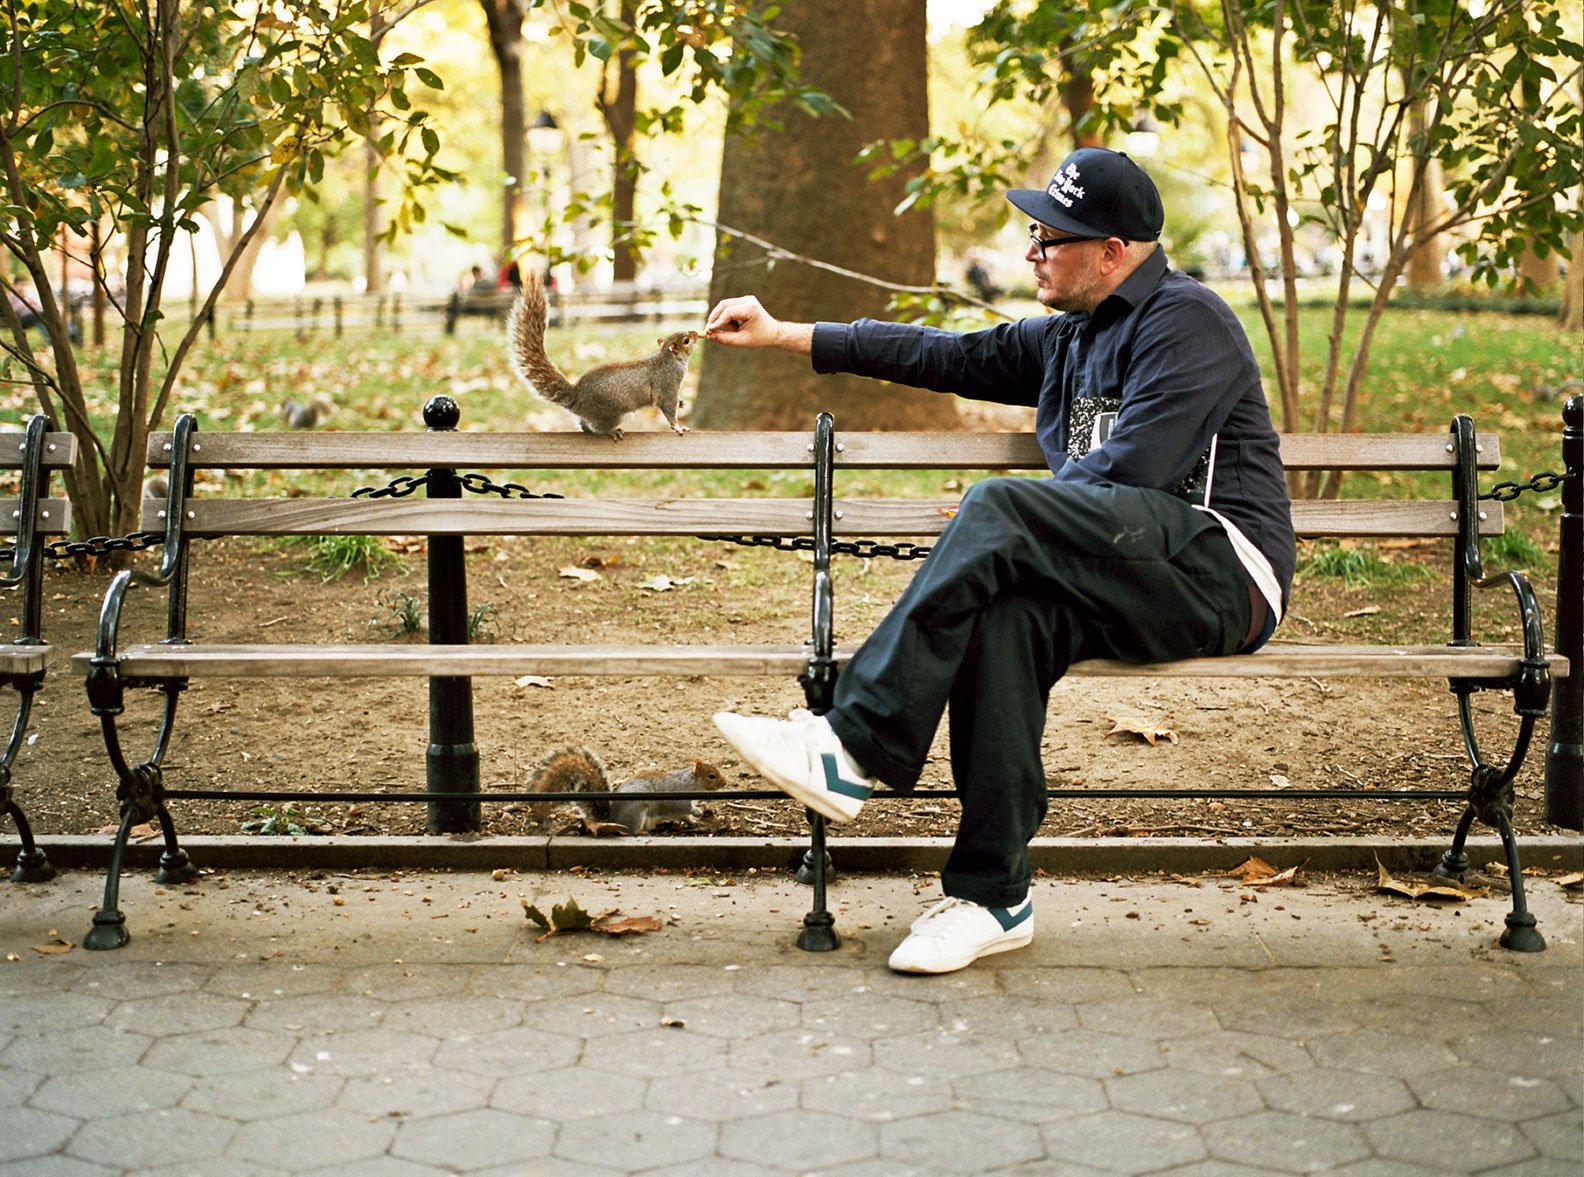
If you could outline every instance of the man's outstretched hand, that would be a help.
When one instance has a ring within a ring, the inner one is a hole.
[[[724,299],[714,307],[707,320],[706,337],[712,342],[734,347],[757,348],[773,348],[806,354],[811,351],[813,324],[784,323],[770,315],[754,295]]]

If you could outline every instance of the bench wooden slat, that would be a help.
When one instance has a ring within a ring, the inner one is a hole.
[[[44,671],[49,660],[52,647],[47,644],[25,645],[10,643],[0,644],[0,675],[18,675],[38,673]]]
[[[355,433],[325,432],[197,433],[193,468],[309,469],[313,468],[406,469],[479,467],[496,469],[791,468],[812,466],[809,432],[696,432],[680,437],[668,431],[630,432],[620,443],[575,432],[519,433]],[[1045,468],[1044,456],[1030,433],[838,433],[836,468],[1037,470]],[[1281,436],[1284,466],[1296,470],[1429,470],[1452,468],[1447,436],[1432,434],[1294,434]],[[148,451],[150,466],[169,466],[171,434],[150,435]],[[1479,468],[1494,469],[1501,462],[1497,437],[1482,438]]]
[[[38,502],[38,524],[35,529],[38,533],[50,535],[65,535],[70,533],[72,517],[70,502],[64,499],[49,499]],[[17,535],[20,509],[19,499],[0,500],[0,535]]]
[[[746,533],[785,536],[812,534],[811,503],[800,499],[553,499],[507,500],[493,498],[427,499],[415,496],[397,499],[188,499],[186,528],[192,535],[486,535],[543,534],[566,535],[702,535]],[[1383,537],[1436,537],[1456,535],[1455,505],[1452,501],[1301,500],[1292,504],[1295,526],[1300,536]],[[938,535],[959,501],[945,498],[936,500],[837,500],[834,530],[838,537],[898,537]],[[1481,535],[1500,535],[1503,525],[1502,504],[1492,502],[1482,505]],[[163,530],[165,501],[148,499],[143,506],[142,527]]]
[[[44,469],[59,470],[70,468],[76,459],[78,443],[76,436],[70,433],[45,433],[41,464]],[[22,453],[26,434],[7,432],[0,434],[0,469],[20,469],[22,465]]]
[[[810,653],[806,645],[563,646],[559,645],[192,645],[145,644],[128,648],[117,655],[122,674],[134,677],[182,676],[203,677],[310,677],[544,675],[684,676],[797,674],[806,664]],[[1086,676],[1156,676],[1214,678],[1271,677],[1429,677],[1500,678],[1516,672],[1522,651],[1511,646],[1308,646],[1273,643],[1253,655],[1189,659],[1162,665],[1139,665],[1099,659],[1076,662],[1069,673]],[[1553,675],[1566,676],[1566,658],[1548,656]],[[80,652],[71,660],[80,672],[86,672],[92,655]],[[838,647],[836,658],[843,663],[852,651]]]

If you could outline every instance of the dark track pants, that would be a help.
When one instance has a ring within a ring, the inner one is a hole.
[[[1160,491],[995,477],[972,487],[910,586],[840,673],[828,719],[854,759],[892,788],[907,790],[916,785],[941,718],[949,707],[951,765],[962,808],[960,829],[942,878],[946,895],[1006,907],[1023,900],[1031,877],[1027,846],[1046,813],[1046,783],[1040,752],[1050,689],[1076,660],[1103,656],[1138,663],[1237,652],[1251,623],[1250,580],[1217,520]]]

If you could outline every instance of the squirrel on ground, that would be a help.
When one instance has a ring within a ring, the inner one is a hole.
[[[282,403],[281,412],[287,426],[293,429],[307,429],[312,428],[333,412],[334,405],[325,394],[317,394],[305,404],[289,398]]]
[[[612,826],[633,834],[645,833],[663,821],[692,821],[703,813],[695,800],[645,800],[632,795],[672,791],[717,790],[728,786],[727,778],[714,766],[696,759],[692,767],[650,777],[638,777],[612,785],[608,771],[599,757],[587,747],[568,747],[549,754],[530,772],[531,792],[574,792],[598,795],[574,802],[591,834],[618,832]]]
[[[538,274],[525,273],[523,286],[509,313],[508,328],[510,358],[514,371],[542,397],[575,413],[584,431],[621,440],[624,434],[619,424],[627,413],[647,405],[657,405],[676,434],[688,433],[688,426],[677,424],[676,415],[682,404],[678,395],[692,349],[699,338],[698,331],[679,332],[659,340],[658,352],[641,359],[606,363],[592,368],[573,383],[547,357],[544,341],[548,312],[545,291]]]

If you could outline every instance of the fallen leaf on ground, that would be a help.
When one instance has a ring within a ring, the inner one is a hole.
[[[1113,728],[1104,734],[1104,738],[1120,734],[1130,734],[1139,736],[1152,746],[1156,746],[1159,739],[1167,739],[1174,745],[1179,743],[1179,737],[1172,729],[1160,726],[1155,721],[1139,717],[1108,717],[1114,724]]]
[[[550,688],[554,686],[551,680],[543,676],[528,674],[514,679],[514,685],[518,687],[541,687]]]
[[[1289,885],[1295,883],[1299,880],[1302,863],[1281,871],[1256,856],[1252,856],[1227,873],[1238,878],[1247,886],[1268,886]]]
[[[1438,880],[1431,882],[1402,881],[1395,878],[1380,864],[1377,856],[1378,880],[1376,890],[1384,893],[1395,894],[1414,900],[1425,899],[1445,899],[1457,902],[1483,897],[1489,893],[1489,888],[1468,888],[1452,880]]]
[[[1372,605],[1344,613],[1344,616],[1348,618],[1354,618],[1378,614],[1381,610],[1379,606]]]
[[[1576,890],[1584,887],[1584,872],[1575,872],[1556,878],[1556,883],[1563,888]]]
[[[563,932],[588,931],[615,936],[656,931],[665,926],[659,919],[652,917],[628,917],[617,919],[622,914],[616,908],[594,916],[584,911],[574,898],[568,897],[565,903],[553,905],[548,917],[538,908],[525,900],[521,901],[527,918],[537,926],[544,930],[542,935],[536,938],[536,943]]]
[[[566,565],[558,570],[558,575],[563,578],[572,579],[587,583],[601,579],[601,573],[595,570]]]
[[[690,577],[682,578],[674,578],[662,573],[653,576],[639,583],[638,588],[656,592],[664,592],[693,583],[695,578]]]
[[[43,954],[63,954],[72,951],[73,944],[57,937],[45,943],[32,945],[33,951]]]

